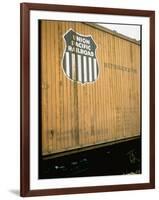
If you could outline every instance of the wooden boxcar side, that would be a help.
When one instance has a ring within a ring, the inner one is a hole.
[[[50,21],[42,20],[40,23],[40,48],[41,87],[41,113],[42,155],[48,155],[60,152],[64,152],[69,150],[86,147],[103,143],[113,142],[135,137],[140,135],[140,44],[136,41],[122,36],[118,34],[99,27],[98,25],[74,22]],[[65,75],[62,68],[63,53],[65,49],[65,42],[63,36],[71,28],[76,32],[83,35],[91,35],[97,46],[96,55],[99,67],[99,77],[94,83],[82,84],[69,80]]]

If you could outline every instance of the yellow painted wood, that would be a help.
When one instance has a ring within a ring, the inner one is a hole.
[[[44,19],[41,23],[41,36],[40,40],[41,44],[41,56],[40,60],[41,74],[41,94],[42,138],[42,154],[46,155],[87,146],[119,140],[136,136],[141,134],[140,131],[140,45],[134,42],[128,40],[106,31],[101,30],[97,27],[94,27],[84,23],[76,22],[46,21]],[[96,44],[97,44],[96,55],[99,67],[99,77],[96,82],[89,84],[81,84],[70,80],[66,77],[62,68],[62,61],[65,44],[63,37],[64,35],[70,28],[79,33],[85,35],[91,35]]]

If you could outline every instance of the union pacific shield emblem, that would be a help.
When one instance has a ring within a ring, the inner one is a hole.
[[[64,37],[65,45],[65,51],[64,51],[62,64],[63,70],[67,78],[68,78],[73,81],[76,81],[83,84],[86,83],[91,83],[96,81],[99,75],[99,70],[96,55],[96,45],[92,37],[93,36],[86,36],[73,31],[71,28],[69,31],[65,33]]]

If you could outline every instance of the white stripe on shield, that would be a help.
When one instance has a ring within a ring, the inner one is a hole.
[[[94,66],[93,64],[94,68],[94,80],[96,80],[97,76],[97,63],[95,57],[93,60],[94,62]]]
[[[86,56],[83,56],[83,63],[84,77],[84,82],[87,82],[87,65]]]
[[[78,63],[77,61],[78,65],[78,81],[82,82],[82,73],[81,66],[82,68],[81,63],[81,55],[78,55]]]
[[[69,56],[69,52],[66,52],[66,73],[70,78],[70,65]]]
[[[91,83],[92,79],[92,58],[90,57],[88,58],[89,64],[89,80]]]
[[[76,66],[75,55],[76,54],[72,53],[72,79],[75,80],[76,80]]]

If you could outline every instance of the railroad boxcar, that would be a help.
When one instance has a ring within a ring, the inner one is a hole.
[[[72,22],[41,20],[39,23],[39,28],[40,54],[39,58],[40,76],[40,129],[40,141],[41,155],[47,158],[66,154],[72,152],[77,152],[123,141],[133,140],[141,135],[140,118],[140,79],[141,75],[140,54],[140,42],[113,31],[94,23]]]

